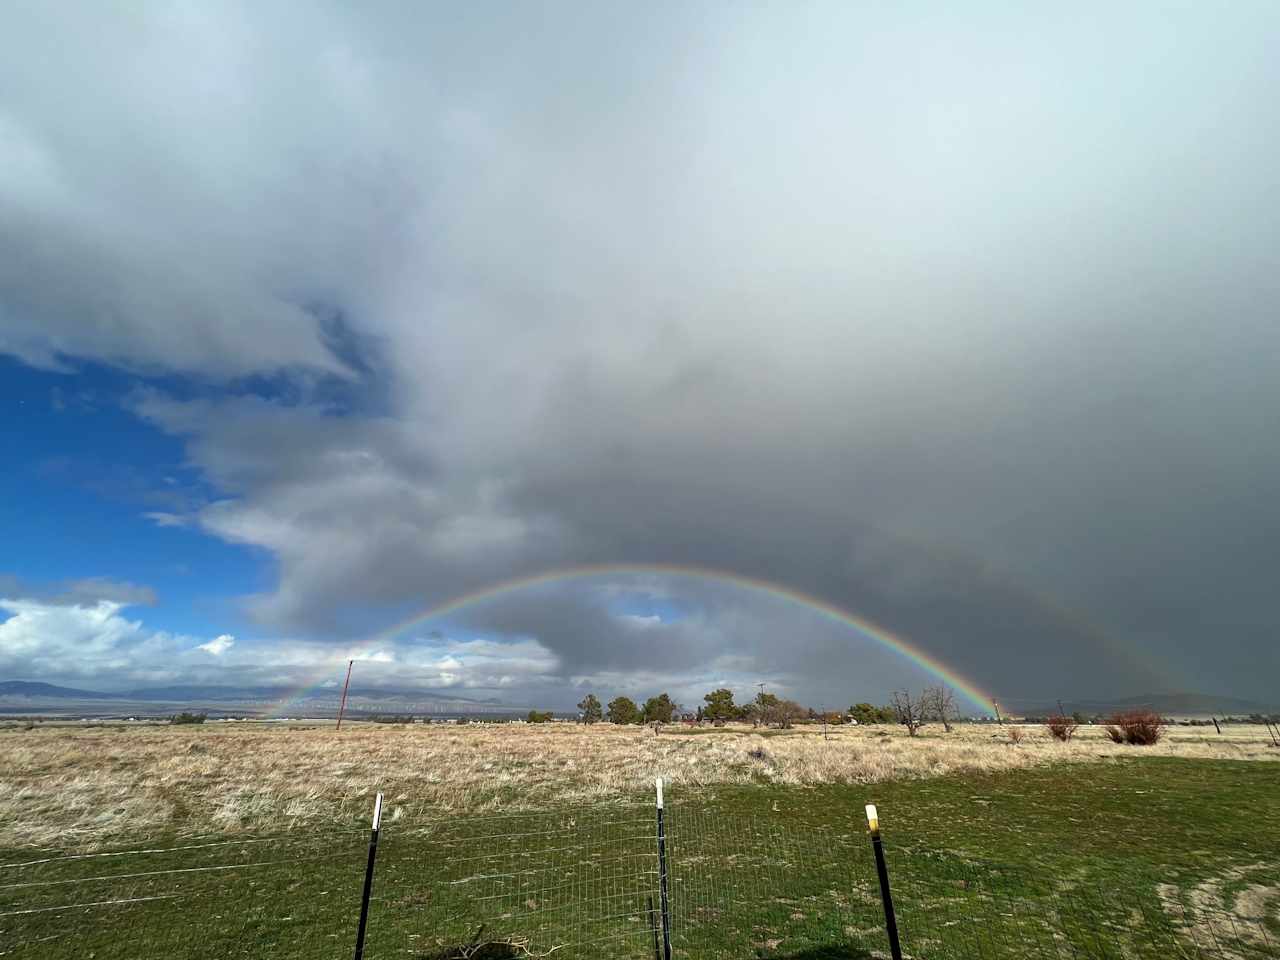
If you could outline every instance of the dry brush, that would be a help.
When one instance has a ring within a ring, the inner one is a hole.
[[[53,726],[0,732],[0,847],[84,847],[142,834],[267,833],[320,824],[354,824],[367,813],[371,792],[385,790],[391,817],[417,820],[446,811],[484,812],[632,798],[645,794],[655,775],[665,776],[677,791],[765,781],[785,785],[855,783],[1023,768],[1053,762],[1105,762],[1139,753],[1134,748],[1110,743],[1101,727],[1084,726],[1070,742],[1056,742],[1027,726],[1016,749],[995,725],[956,725],[952,735],[927,726],[914,738],[897,726],[834,728],[825,741],[818,726],[762,736],[745,726],[691,731],[671,727],[658,737],[642,728],[608,725],[473,725],[469,726],[356,724],[338,734],[329,726],[290,728],[278,724],[212,723],[199,727],[145,727],[105,730]],[[1280,759],[1261,727],[1236,727],[1225,736],[1175,726],[1160,743],[1139,754],[1249,760]]]

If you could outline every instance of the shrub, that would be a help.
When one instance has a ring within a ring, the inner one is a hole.
[[[541,712],[534,710],[530,710],[526,718],[528,723],[534,724],[549,723],[553,718],[553,712]]]
[[[203,713],[197,714],[189,712],[184,712],[170,717],[170,723],[175,725],[188,724],[202,724],[206,722],[207,714]]]
[[[1015,745],[1019,744],[1024,740],[1025,734],[1024,730],[1020,726],[1012,725],[1007,728],[1008,737],[1011,743]]]
[[[1074,719],[1060,714],[1048,718],[1045,725],[1053,738],[1061,742],[1066,742],[1071,740],[1078,726],[1078,722]]]
[[[1116,713],[1111,716],[1105,729],[1112,742],[1133,745],[1153,745],[1161,739],[1165,725],[1158,713],[1148,709],[1135,709]]]

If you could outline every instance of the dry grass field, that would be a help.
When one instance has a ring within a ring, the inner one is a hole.
[[[331,726],[270,723],[212,723],[202,726],[145,725],[104,727],[53,724],[0,731],[0,848],[86,848],[139,834],[264,833],[330,824],[353,824],[367,817],[372,792],[385,791],[391,819],[412,823],[438,813],[522,810],[568,802],[598,802],[646,795],[656,774],[666,777],[676,790],[747,784],[793,785],[864,784],[956,774],[982,774],[1062,763],[1109,763],[1132,756],[1264,761],[1280,759],[1263,727],[1174,727],[1157,747],[1114,746],[1099,727],[1083,727],[1071,743],[1055,743],[1040,726],[1025,726],[1022,743],[1011,743],[1007,726],[959,725],[950,735],[933,725],[910,739],[901,727],[833,727],[827,740],[815,726],[786,731],[667,727],[657,736],[651,729],[607,725],[412,725],[352,724],[338,734]]]

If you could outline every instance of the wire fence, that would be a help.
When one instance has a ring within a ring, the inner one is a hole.
[[[1202,889],[1150,884],[1121,874],[1099,879],[1053,877],[1026,866],[977,861],[950,854],[889,849],[889,869],[896,922],[905,956],[944,960],[1051,958],[1057,960],[1178,957],[1199,960],[1258,960],[1280,956],[1280,875],[1255,876],[1253,890],[1271,890],[1271,916],[1225,889],[1212,898]],[[676,810],[670,818],[674,900],[673,921],[677,953],[696,959],[770,955],[811,958],[853,958],[889,955],[882,893],[864,823],[850,818],[846,829],[793,825],[788,811],[729,817],[711,809]]]
[[[488,955],[519,954],[574,956],[584,952],[594,956],[651,957],[659,874],[653,806],[629,805],[596,810],[451,820],[388,837],[378,856],[376,889],[366,956],[466,956],[488,943]]]
[[[341,956],[349,952],[352,904],[359,903],[361,858],[369,835],[363,829],[335,833],[237,838],[214,837],[80,854],[35,853],[0,864],[0,957],[110,960],[319,956]]]
[[[814,825],[800,810],[772,805],[753,812],[686,804],[668,806],[661,835],[652,803],[497,816],[451,817],[411,827],[394,822],[383,828],[378,846],[364,955],[372,960],[498,960],[534,957],[664,960],[664,930],[676,960],[776,957],[785,960],[844,960],[890,956],[882,894],[861,810]],[[370,838],[368,828],[301,836],[190,839],[179,843],[69,855],[35,853],[0,865],[0,956],[109,960],[129,958],[346,958],[352,955]],[[976,861],[953,853],[893,848],[891,830],[884,840],[903,957],[935,960],[1182,958],[1189,960],[1259,960],[1280,955],[1275,865],[1217,887],[1181,886],[1118,874],[1054,877],[1028,866]],[[661,898],[663,861],[667,867],[668,907]]]

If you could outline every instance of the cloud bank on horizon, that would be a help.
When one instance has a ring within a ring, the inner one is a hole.
[[[1280,665],[1273,598],[1280,539],[1277,363],[1280,359],[1280,117],[1274,109],[1280,9],[1260,2],[1215,9],[1132,3],[1122,9],[877,8],[829,2],[770,9],[709,4],[291,8],[233,4],[81,9],[74,21],[39,5],[7,11],[0,60],[0,351],[66,385],[102,367],[131,380],[117,400],[146,428],[179,440],[202,492],[150,502],[136,521],[247,547],[270,557],[271,580],[198,637],[149,628],[121,611],[157,599],[147,586],[121,585],[105,554],[97,590],[55,597],[1,582],[0,667],[7,674],[131,684],[187,679],[303,683],[318,679],[377,626],[490,584],[558,567],[615,563],[693,565],[776,582],[879,622],[1001,697],[1096,696],[1185,687],[1262,697]],[[922,679],[912,668],[830,623],[724,584],[680,577],[625,577],[512,593],[460,612],[443,633],[387,641],[388,677],[571,702],[581,684],[623,688],[769,679],[801,699],[830,701]],[[25,578],[20,549],[0,568]],[[162,678],[141,661],[166,654]]]

